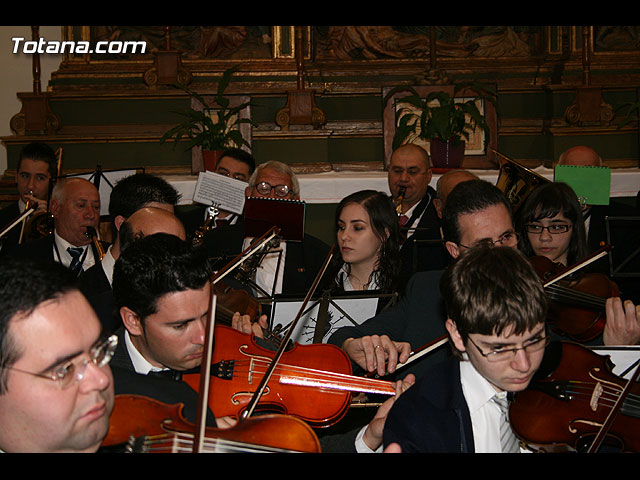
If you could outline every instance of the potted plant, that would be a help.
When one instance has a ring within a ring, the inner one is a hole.
[[[199,109],[189,108],[181,111],[173,112],[185,117],[185,120],[167,131],[160,139],[161,143],[173,138],[176,145],[184,136],[190,140],[186,145],[187,150],[198,146],[202,148],[203,162],[206,170],[213,170],[222,151],[227,148],[234,146],[238,148],[249,145],[242,135],[239,126],[245,123],[254,124],[250,118],[240,118],[240,112],[251,103],[245,102],[232,107],[230,99],[224,96],[233,74],[240,65],[236,65],[225,71],[219,81],[217,91],[214,97],[214,104],[210,105],[201,95],[181,85],[176,86],[183,90],[203,108]]]
[[[396,129],[393,140],[392,148],[395,149],[404,143],[410,143],[418,139],[429,141],[433,166],[441,168],[458,168],[464,158],[465,142],[476,128],[483,129],[488,139],[489,127],[484,116],[479,110],[476,102],[480,99],[494,102],[495,93],[487,86],[475,83],[456,84],[452,95],[444,91],[433,91],[423,97],[413,87],[407,86],[393,88],[384,97],[385,106],[393,96],[404,91],[409,93],[404,96],[398,96],[396,101],[401,107],[396,110]],[[464,90],[463,99],[458,94]],[[470,98],[469,91],[473,94]]]

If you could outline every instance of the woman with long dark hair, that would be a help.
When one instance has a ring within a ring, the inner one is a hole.
[[[332,283],[331,290],[335,292],[343,292],[365,290],[392,293],[399,290],[401,277],[399,256],[400,244],[399,224],[393,201],[383,192],[363,189],[344,198],[337,207],[335,216],[336,238],[336,246],[335,253],[328,276]]]
[[[589,254],[588,249],[584,221],[579,201],[573,189],[564,182],[545,184],[535,189],[529,196],[518,213],[517,226],[520,238],[520,248],[527,256],[544,256],[556,263],[560,263],[567,267],[584,259]]]

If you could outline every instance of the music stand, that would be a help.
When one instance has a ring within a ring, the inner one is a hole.
[[[331,334],[338,329],[345,326],[356,326],[377,314],[379,299],[395,297],[396,294],[383,294],[368,292],[348,292],[333,296],[326,290],[322,295],[317,296],[307,307],[290,338],[295,342],[303,344],[316,343],[326,343]],[[272,305],[272,312],[270,321],[272,330],[276,333],[286,331],[301,306],[302,300],[298,297],[275,295]]]
[[[58,178],[72,178],[76,177],[83,178],[93,183],[98,190],[100,196],[101,208],[100,216],[109,216],[109,205],[111,192],[118,181],[124,178],[137,173],[144,173],[144,167],[127,169],[118,169],[102,170],[101,166],[97,165],[95,170],[89,173],[81,173],[64,175]],[[100,188],[103,186],[107,188]]]
[[[640,217],[624,217],[606,216],[605,221],[608,245],[614,245],[609,255],[610,275],[613,279],[622,277],[633,278],[640,278]]]

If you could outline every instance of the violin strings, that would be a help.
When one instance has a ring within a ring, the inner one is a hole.
[[[594,387],[598,384],[595,382],[571,381],[567,383],[570,387],[565,391],[572,399],[590,401],[593,395]],[[623,387],[617,389],[603,383],[599,383],[604,387],[598,399],[598,404],[608,408],[612,408],[620,396]],[[621,410],[623,414],[636,417],[640,416],[640,396],[633,394],[629,394],[624,401]]]
[[[395,394],[395,388],[392,382],[353,376],[339,373],[323,371],[306,367],[303,367],[281,364],[274,371],[273,377],[280,377],[281,383],[292,383],[300,385],[323,387],[333,389],[371,393]],[[241,369],[248,364],[251,366],[264,367],[269,365],[268,361],[257,358],[255,359],[236,362],[234,368],[234,377],[238,373],[257,375],[263,375],[266,370],[262,371],[256,368],[252,368],[245,370]]]
[[[186,433],[176,433],[151,436],[147,437],[144,443],[147,451],[153,452],[168,451],[179,453],[189,453],[193,451],[193,435]],[[269,453],[292,452],[294,451],[274,447],[255,445],[225,439],[205,438],[203,446],[203,453],[228,453],[232,452],[239,453]]]
[[[606,299],[595,295],[582,292],[558,285],[552,285],[544,289],[549,293],[552,300],[578,301],[582,304],[593,307],[597,309],[603,309],[606,303]]]

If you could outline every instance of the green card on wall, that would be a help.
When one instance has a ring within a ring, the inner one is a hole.
[[[607,205],[610,203],[611,171],[610,167],[581,166],[565,165],[556,165],[554,173],[554,181],[566,183],[571,186],[581,202],[590,205]]]

